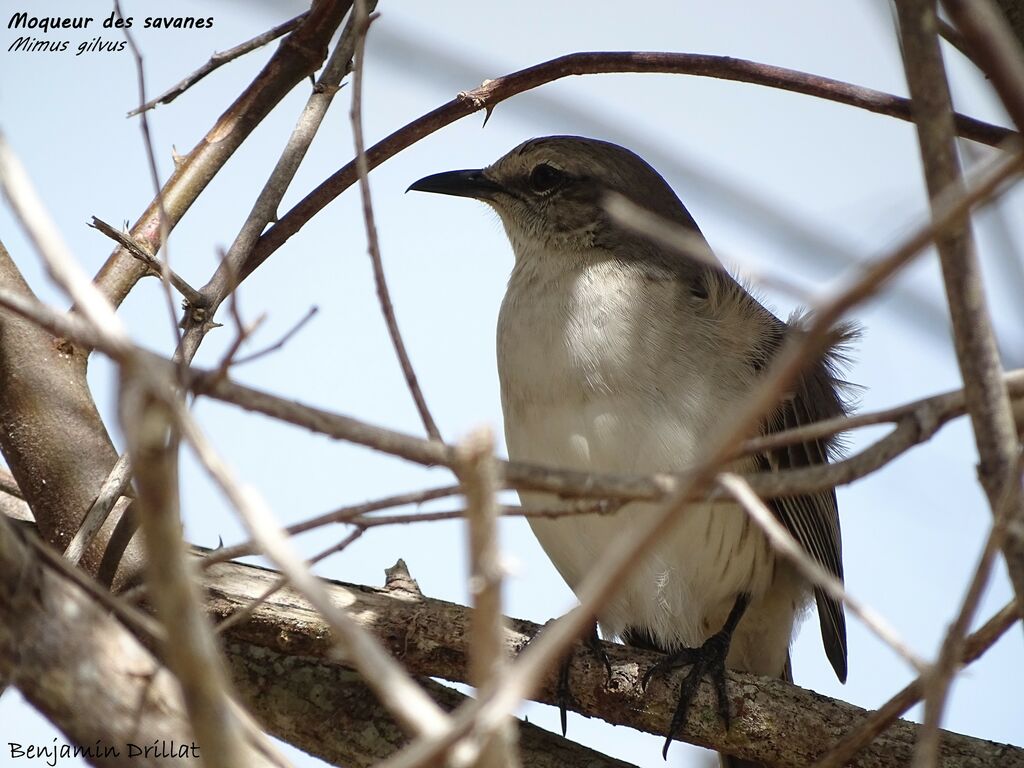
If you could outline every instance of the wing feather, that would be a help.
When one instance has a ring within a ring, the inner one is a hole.
[[[842,582],[843,578],[841,532],[835,491],[830,491],[769,500],[769,505],[780,521],[813,559]],[[765,434],[791,429],[824,419],[844,414],[846,410],[841,395],[843,383],[835,377],[835,365],[841,351],[827,356],[801,378],[791,395],[782,402],[775,414],[763,424]],[[845,682],[847,674],[847,642],[845,616],[842,604],[815,587],[815,596],[823,642],[826,654],[840,681]],[[774,471],[818,465],[827,463],[835,443],[827,439],[809,441],[771,450],[757,459],[761,468]],[[848,339],[852,330],[840,329],[836,345]],[[779,345],[785,328],[781,327]]]

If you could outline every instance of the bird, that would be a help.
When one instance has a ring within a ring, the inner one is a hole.
[[[437,173],[416,181],[408,189],[472,198],[486,203],[498,214],[512,248],[514,261],[497,322],[497,360],[508,458],[586,472],[647,474],[679,472],[698,461],[706,438],[751,392],[789,336],[802,328],[800,315],[783,322],[716,261],[674,251],[608,215],[607,200],[614,193],[705,241],[696,223],[667,181],[636,153],[610,142],[575,136],[550,136],[527,140],[485,168]],[[730,716],[724,681],[726,668],[793,681],[789,649],[796,624],[812,601],[816,604],[824,650],[840,682],[846,681],[848,649],[843,604],[808,582],[790,562],[777,555],[763,533],[738,504],[720,501],[696,504],[633,572],[597,616],[604,636],[667,655],[645,677],[691,663],[665,743],[665,754],[704,675],[711,677],[726,726]],[[631,502],[612,514],[528,518],[539,543],[569,587],[575,589],[612,541],[639,516],[653,514],[653,503]],[[855,327],[835,327],[829,349],[809,366],[759,427],[766,435],[848,413],[848,386],[840,376]],[[839,580],[843,579],[841,532],[835,492],[830,490],[769,500],[769,507],[809,556]],[[820,438],[735,460],[732,469],[772,471],[823,464],[835,459],[840,448],[834,438]],[[524,507],[550,507],[558,501],[538,492],[519,492]],[[722,754],[726,768],[748,768],[759,764]]]

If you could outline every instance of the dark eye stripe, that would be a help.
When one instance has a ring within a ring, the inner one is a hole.
[[[566,178],[564,173],[553,166],[546,163],[541,163],[534,168],[529,177],[529,182],[531,189],[535,192],[542,194],[550,192],[562,184]]]

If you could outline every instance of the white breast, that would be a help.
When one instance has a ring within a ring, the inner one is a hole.
[[[651,280],[609,262],[595,261],[547,278],[524,270],[513,273],[498,322],[498,357],[509,458],[580,470],[642,474],[678,471],[694,461],[703,439],[736,400],[727,387],[713,386],[706,371],[692,357],[687,328],[679,318],[677,287],[672,281]],[[696,645],[719,626],[739,590],[756,596],[767,591],[772,577],[771,554],[763,537],[752,530],[743,512],[729,505],[692,507],[684,521],[632,575],[626,587],[600,617],[605,633],[616,634],[630,626],[647,628],[663,645]],[[531,526],[549,557],[570,586],[576,587],[610,542],[641,515],[651,514],[649,505],[631,504],[614,515],[531,520]],[[542,494],[522,494],[524,505],[553,506],[558,501]]]

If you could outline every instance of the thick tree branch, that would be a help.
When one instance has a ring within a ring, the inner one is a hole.
[[[225,647],[236,687],[264,726],[271,734],[332,764],[354,768],[367,768],[392,755],[408,742],[408,737],[377,701],[372,691],[355,672],[338,664],[278,652],[268,647],[228,640]],[[636,768],[526,722],[518,721],[520,749],[525,764],[533,768]],[[427,678],[417,681],[444,710],[451,711],[465,702],[466,696]]]
[[[864,710],[776,680],[740,674],[729,674],[729,693],[735,717],[728,733],[718,722],[714,692],[704,683],[683,736],[687,741],[777,765],[800,766],[809,765],[867,715]],[[410,592],[333,583],[329,587],[334,603],[344,606],[415,674],[466,682],[469,652],[470,609]],[[573,658],[572,677],[580,713],[660,735],[675,706],[677,677],[653,684],[645,694],[638,686],[642,672],[659,658],[656,654],[604,643],[614,669],[610,682],[602,665],[584,653]],[[313,659],[317,665],[333,666],[332,654],[325,621],[295,592],[287,587],[257,609],[250,619],[229,631],[230,643],[242,642],[297,658]],[[221,619],[243,609],[279,577],[275,572],[234,563],[220,563],[204,572],[209,609]],[[1014,768],[1024,767],[1024,750],[944,731],[940,765],[949,766],[969,765]],[[861,752],[857,765],[866,768],[904,765],[911,756],[918,726],[900,720]],[[510,618],[504,640],[509,653],[516,653],[541,627]],[[536,700],[554,704],[557,674],[550,674],[541,687]]]
[[[368,733],[367,723],[386,723],[386,716],[368,701],[347,710],[339,705],[357,703],[367,691],[334,655],[324,620],[292,590],[286,590],[256,610],[250,619],[232,629],[226,647],[235,683],[271,732],[329,760],[341,760],[350,765],[368,765],[403,745],[406,738],[392,726],[385,734]],[[744,675],[730,675],[731,699],[739,718],[728,735],[721,732],[714,714],[715,702],[712,691],[702,688],[686,739],[711,747],[736,748],[749,741],[743,754],[784,765],[805,766],[868,715],[862,710],[777,681]],[[328,586],[333,603],[344,605],[416,674],[467,680],[469,609],[425,597],[395,581],[385,590],[337,583]],[[658,657],[613,644],[604,645],[613,660],[613,677],[607,682],[604,669],[586,654],[578,654],[572,665],[574,688],[582,714],[658,733],[675,704],[671,681],[643,693],[636,688],[640,673]],[[47,694],[59,700],[37,704],[56,722],[64,724],[62,707],[71,709],[80,720],[96,709],[102,696],[81,685],[34,693],[35,686],[52,687],[31,664],[36,655],[50,674],[69,674],[78,667],[63,655],[50,657],[53,638],[73,628],[53,626],[60,613],[47,603],[37,606],[37,619],[48,623],[38,631],[51,640],[22,664],[16,679],[30,697]],[[222,618],[244,609],[279,577],[274,571],[235,563],[220,563],[207,571],[204,584],[211,613]],[[7,658],[26,660],[25,651],[9,652],[12,636],[31,650],[36,648],[34,630],[27,630],[10,599],[32,602],[32,590],[23,564],[6,571],[8,539],[0,538],[0,584],[14,585],[13,593],[0,590],[0,666]],[[954,734],[944,734],[941,765],[1024,766],[1024,753],[1021,749]],[[917,726],[900,721],[860,755],[858,766],[897,766],[910,754]],[[557,747],[565,765],[595,765],[577,746],[546,734],[537,743],[527,737],[523,744],[527,765],[558,764],[532,761]],[[515,652],[540,629],[536,624],[511,619],[504,638],[507,650]],[[76,603],[82,605],[86,623],[74,625],[81,632],[97,616],[119,633],[125,632],[103,607],[88,609],[90,598],[82,592]],[[102,685],[104,694],[121,691],[123,669],[128,663],[119,646],[113,662],[120,666],[92,684]],[[994,631],[986,627],[969,645],[972,659],[1013,621],[1003,610]],[[69,738],[93,743],[100,732],[90,722],[64,727]],[[79,588],[39,563],[31,567],[47,581],[72,592]],[[123,706],[136,716],[137,693],[123,702],[102,702],[102,708]],[[69,689],[89,697],[90,706],[61,701]],[[554,703],[554,676],[542,688],[537,700]],[[351,730],[337,727],[346,722],[363,726],[360,739],[349,738]],[[767,737],[779,727],[787,735],[776,744]],[[338,737],[322,738],[328,722],[335,727]],[[119,732],[101,737],[112,742],[128,737]],[[128,683],[138,684],[138,669],[128,674]],[[88,637],[105,637],[105,629],[88,633]],[[171,679],[163,671],[151,681]],[[150,701],[158,695],[159,687],[152,687]],[[178,704],[178,716],[184,724],[183,708]],[[79,650],[88,659],[92,649]]]
[[[997,0],[998,4],[1003,12],[1018,44],[1024,47],[1024,3],[1020,0]]]
[[[973,54],[972,59],[992,82],[1004,105],[1019,130],[1024,124],[1024,44],[1014,35],[992,0],[943,0],[943,4],[966,39],[970,41]]]
[[[0,519],[0,677],[13,683],[29,701],[59,727],[71,743],[117,749],[119,757],[107,752],[91,762],[99,766],[124,766],[130,743],[150,747],[156,738],[190,750],[196,743],[185,713],[178,683],[131,633],[77,585],[40,561],[24,537],[34,534],[16,530],[7,519]],[[279,766],[283,765],[248,741],[243,743],[245,763],[252,766]],[[131,763],[140,766],[180,765],[176,759],[136,753]]]
[[[0,448],[23,494],[33,510],[42,537],[57,548],[64,551],[118,458],[91,396],[85,377],[85,355],[81,347],[8,311],[0,309],[0,373],[5,384],[0,389]],[[12,259],[0,243],[0,289],[29,301],[36,301]],[[97,573],[104,550],[124,510],[114,512],[96,536],[96,543],[85,551],[81,563],[88,572]],[[135,573],[141,565],[141,550],[136,547],[127,552],[123,574]]]
[[[248,700],[253,711],[272,734],[331,763],[358,768],[367,768],[399,751],[408,741],[408,737],[379,703],[371,690],[355,672],[338,664],[307,656],[299,656],[228,638],[226,647],[236,686]],[[533,768],[633,768],[626,764],[544,730],[527,722],[517,721],[520,748],[525,764]],[[388,576],[384,591],[403,599],[421,597],[418,586],[400,561],[395,567],[385,570]],[[426,678],[417,681],[444,710],[451,712],[466,701],[466,696]]]

